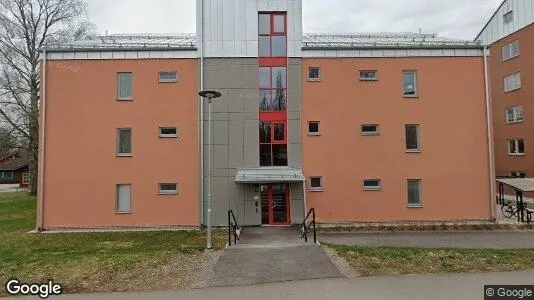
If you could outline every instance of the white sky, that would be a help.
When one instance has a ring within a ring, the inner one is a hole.
[[[472,40],[499,5],[502,0],[303,0],[303,22],[304,32],[327,33],[374,32],[408,31],[418,32],[420,27],[424,33],[437,33],[442,36]],[[97,31],[104,34],[107,29],[111,33],[144,33],[195,32],[196,0],[88,0],[90,17],[91,21],[97,25]]]

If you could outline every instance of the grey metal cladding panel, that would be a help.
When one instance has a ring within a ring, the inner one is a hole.
[[[288,143],[293,144],[300,144],[302,140],[302,134],[301,121],[300,119],[296,120],[290,119],[288,121],[288,133],[289,131],[288,138]]]
[[[243,145],[230,145],[229,148],[230,155],[229,158],[229,167],[232,168],[242,168],[244,164],[244,149]]]
[[[244,125],[244,141],[245,145],[251,145],[258,144],[259,142],[259,124],[257,120],[245,120]]]
[[[292,144],[288,144],[288,163],[289,167],[297,168],[301,168],[302,164],[302,147],[300,143],[290,143]]]
[[[244,146],[244,168],[255,168],[259,167],[259,143],[257,142],[254,144],[249,144]]]
[[[212,140],[214,145],[228,145],[229,143],[229,121],[225,120],[227,121],[213,121],[212,124]]]
[[[240,87],[245,88],[258,88],[259,78],[259,67],[256,59],[254,64],[246,64],[242,65],[242,69],[243,75],[242,81],[240,85]]]
[[[297,88],[289,88],[288,93],[288,111],[295,111],[300,112],[301,110],[301,100],[302,102],[301,95],[301,90]]]
[[[228,145],[213,145],[213,159],[212,163],[214,168],[221,168],[221,169],[225,168],[229,168],[228,161],[229,149]]]
[[[244,143],[244,121],[242,117],[240,118],[236,118],[229,121],[228,143],[231,145],[243,145]],[[243,116],[243,114],[240,115]]]

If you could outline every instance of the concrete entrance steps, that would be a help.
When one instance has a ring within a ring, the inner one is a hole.
[[[237,245],[232,245],[231,248],[282,248],[287,247],[310,246],[316,245],[311,241],[305,243],[303,239],[300,238],[300,233],[295,228],[287,227],[244,227],[241,232],[240,239]]]
[[[230,286],[249,285],[262,283],[328,278],[338,278],[343,276],[328,257],[322,247],[312,242],[305,243],[300,237],[299,232],[291,228],[269,227],[243,228],[238,244],[227,247],[216,264],[212,278],[208,282],[208,286]]]

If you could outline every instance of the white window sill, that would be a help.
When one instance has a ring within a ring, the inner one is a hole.
[[[418,149],[416,150],[406,150],[406,153],[412,153],[416,154],[418,153],[422,153],[422,150]]]
[[[131,210],[130,212],[122,212],[116,211],[115,214],[118,215],[127,215],[132,214]]]
[[[178,138],[178,135],[159,135],[159,138]]]
[[[131,154],[118,154],[115,156],[120,157],[133,157],[133,155]]]
[[[321,136],[321,134],[319,133],[308,133],[308,136]]]
[[[133,98],[117,98],[117,101],[133,101]]]
[[[424,207],[421,205],[417,205],[413,204],[415,205],[408,205],[407,208],[421,209]]]
[[[373,133],[363,133],[360,135],[365,136],[379,136],[380,134],[379,132],[375,132]]]
[[[310,192],[323,192],[324,190],[324,188],[310,188]]]
[[[507,155],[512,156],[525,156],[525,153],[510,153]]]
[[[308,78],[308,80],[306,81],[311,82],[319,82],[322,80],[319,78]]]
[[[513,124],[523,123],[524,120],[518,120],[520,121],[515,121],[505,123],[508,125]]]
[[[518,88],[517,88],[509,90],[504,90],[505,93],[508,93],[520,90],[522,88],[520,87]]]
[[[378,81],[378,79],[377,78],[373,79],[365,79],[361,78],[358,80],[363,81],[365,81],[370,82],[368,81],[373,82]]]
[[[409,98],[418,99],[419,97],[419,95],[403,95],[404,98]]]
[[[383,189],[379,188],[363,188],[363,191],[369,191],[371,192],[376,191],[380,191]]]
[[[502,62],[503,62],[509,61],[519,56],[519,54],[518,54],[514,56],[503,60]]]
[[[162,191],[158,192],[158,195],[178,195],[178,192],[177,191],[161,192]]]
[[[158,83],[176,83],[179,81],[177,80],[159,80]]]

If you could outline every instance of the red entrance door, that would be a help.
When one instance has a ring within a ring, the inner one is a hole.
[[[262,206],[262,225],[290,225],[290,216],[289,193],[289,184],[270,184],[260,185],[261,200]]]

